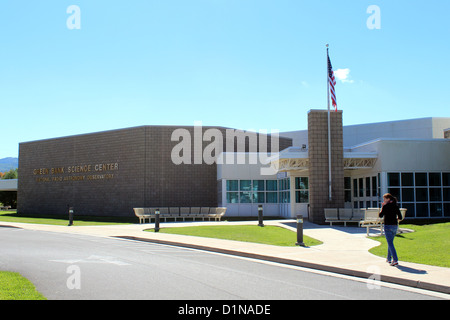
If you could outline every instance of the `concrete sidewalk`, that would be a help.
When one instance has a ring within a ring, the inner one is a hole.
[[[236,241],[148,232],[142,230],[152,228],[155,224],[114,225],[104,226],[75,226],[58,226],[0,222],[0,226],[9,226],[32,230],[81,234],[105,237],[118,237],[126,239],[186,247],[222,253],[309,268],[368,279],[374,279],[397,284],[444,293],[450,295],[450,268],[437,267],[400,261],[399,267],[391,267],[386,263],[386,259],[371,254],[367,251],[380,243],[367,238],[365,228],[349,227],[336,227],[320,226],[305,222],[304,227],[304,234],[323,242],[322,245],[311,247],[283,247]],[[184,222],[162,223],[161,228],[201,225],[238,225],[248,224],[257,225],[256,221],[245,221],[241,222]],[[266,220],[264,224],[284,227],[295,231],[296,220]],[[371,229],[372,234],[380,234],[379,230]]]

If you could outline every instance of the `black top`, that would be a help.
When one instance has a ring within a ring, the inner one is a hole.
[[[384,224],[387,225],[397,225],[398,223],[398,219],[402,219],[401,213],[398,207],[395,203],[390,202],[390,203],[385,204],[382,208],[381,213],[380,211],[379,217],[382,218],[384,217]]]

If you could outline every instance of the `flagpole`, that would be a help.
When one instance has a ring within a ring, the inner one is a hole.
[[[328,182],[329,200],[330,202],[332,199],[332,180],[331,161],[331,143],[330,116],[330,98],[329,69],[328,71],[329,58],[328,49],[329,45],[327,44],[326,43],[327,51],[327,94],[328,116],[328,168],[329,178]]]

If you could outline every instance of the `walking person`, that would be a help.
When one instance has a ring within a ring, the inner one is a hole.
[[[398,221],[402,219],[401,213],[397,204],[397,199],[389,193],[383,194],[383,202],[381,211],[379,215],[380,219],[384,217],[384,228],[386,240],[387,240],[388,248],[387,262],[392,266],[398,266],[398,258],[396,250],[394,246],[394,239],[398,229]]]

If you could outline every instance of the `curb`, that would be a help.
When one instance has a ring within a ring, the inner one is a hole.
[[[373,274],[365,272],[318,264],[294,260],[256,254],[232,250],[185,243],[136,237],[132,236],[113,236],[116,238],[153,243],[182,247],[206,251],[231,255],[267,261],[289,265],[324,271],[334,273],[366,279],[373,277]],[[447,294],[450,294],[450,287],[426,282],[412,280],[389,276],[381,275],[379,281],[390,283],[436,292]]]

